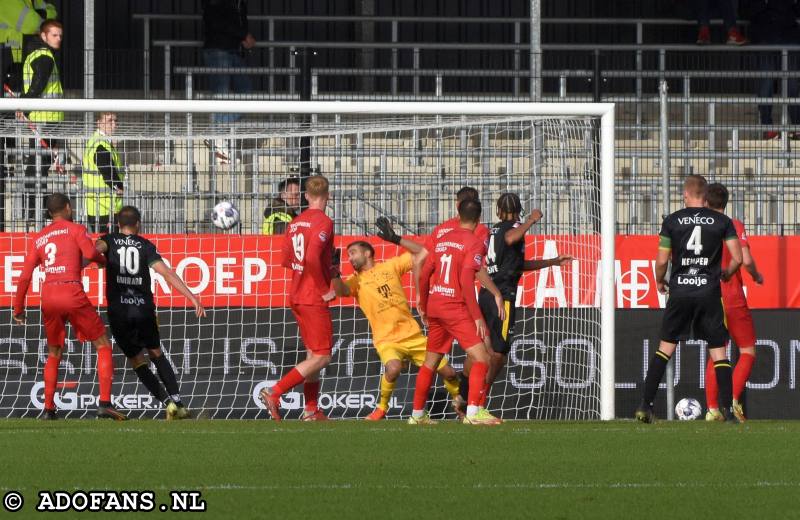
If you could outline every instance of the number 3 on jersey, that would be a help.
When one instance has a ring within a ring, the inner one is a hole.
[[[55,261],[55,257],[57,250],[57,246],[53,243],[47,243],[44,249],[46,257],[44,263],[45,267],[52,265]]]
[[[686,245],[686,250],[693,250],[695,255],[700,255],[703,249],[701,233],[701,226],[696,225],[693,230]]]

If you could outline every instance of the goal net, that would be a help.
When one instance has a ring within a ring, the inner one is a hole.
[[[280,182],[290,177],[323,174],[330,180],[332,193],[327,213],[335,221],[335,244],[341,249],[354,240],[368,240],[381,261],[401,253],[397,247],[376,238],[375,219],[389,216],[398,233],[421,242],[435,225],[455,215],[455,193],[464,185],[479,190],[485,224],[496,223],[496,198],[507,192],[519,194],[525,212],[540,207],[545,217],[525,237],[526,259],[572,255],[571,264],[523,274],[518,293],[516,321],[508,361],[491,390],[488,408],[505,419],[610,419],[614,416],[613,267],[613,106],[590,104],[328,103],[90,100],[5,100],[0,100],[3,110],[38,107],[68,110],[64,123],[37,127],[11,119],[0,121],[0,135],[4,140],[0,247],[4,299],[0,329],[0,416],[37,416],[43,405],[43,370],[47,349],[38,306],[42,275],[37,275],[28,296],[28,324],[11,326],[10,306],[31,236],[47,222],[42,209],[45,194],[64,191],[72,198],[78,222],[87,223],[89,194],[104,190],[84,185],[80,159],[95,126],[94,116],[106,110],[117,111],[118,125],[112,137],[125,165],[123,201],[143,211],[142,231],[208,308],[208,317],[198,320],[183,297],[154,274],[154,286],[163,347],[179,378],[182,397],[192,410],[208,418],[267,418],[257,395],[263,385],[270,385],[305,356],[293,315],[287,307],[288,275],[281,265],[281,236],[264,234],[264,212],[278,195]],[[333,301],[334,359],[322,376],[320,406],[331,418],[362,418],[376,405],[382,367],[374,347],[368,322],[351,298]],[[82,417],[94,411],[97,395],[95,350],[68,331],[57,391],[56,406],[70,417]],[[140,383],[119,350],[115,349],[114,404],[134,417],[157,417],[162,408]],[[413,364],[404,368],[390,403],[388,418],[409,417],[417,368]],[[229,201],[241,212],[240,224],[227,232],[212,226],[211,209],[220,201]],[[84,286],[105,319],[104,272],[92,266],[85,270]],[[454,418],[440,378],[431,393],[432,416]],[[303,407],[302,387],[283,396],[287,418],[299,417]],[[210,125],[210,112],[243,112],[241,120],[226,129]],[[455,346],[449,361],[458,371],[464,363],[464,353]],[[403,277],[409,302],[417,301],[410,273]],[[343,254],[343,277],[353,273]]]

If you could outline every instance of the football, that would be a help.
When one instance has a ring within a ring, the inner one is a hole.
[[[702,412],[702,408],[700,404],[696,399],[690,398],[683,398],[676,404],[675,413],[679,420],[694,420],[699,418]]]
[[[227,230],[232,228],[240,222],[240,216],[238,210],[230,202],[224,201],[217,204],[212,211],[212,221],[215,226],[220,229]]]

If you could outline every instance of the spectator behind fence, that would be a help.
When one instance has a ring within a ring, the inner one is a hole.
[[[296,177],[289,177],[278,184],[279,196],[271,201],[269,206],[264,210],[264,219],[262,227],[262,234],[271,235],[283,234],[286,229],[287,223],[291,222],[293,218],[297,216],[300,206],[300,179]]]
[[[99,113],[96,122],[97,128],[87,143],[83,156],[82,167],[82,178],[85,206],[89,230],[93,232],[113,232],[109,225],[113,219],[116,224],[117,216],[122,207],[123,184],[125,177],[124,164],[111,139],[116,129],[117,123],[117,114],[110,112]]]
[[[697,44],[702,45],[711,44],[711,39],[710,22],[712,15],[722,17],[727,33],[727,38],[726,43],[733,45],[743,45],[749,42],[742,34],[737,25],[737,17],[735,4],[735,0],[698,0],[696,5],[697,13],[698,29]]]
[[[63,91],[60,79],[60,73],[56,58],[56,54],[61,47],[63,36],[63,26],[59,21],[47,19],[41,24],[39,38],[31,43],[23,65],[23,85],[21,98],[63,98]],[[53,129],[47,128],[64,121],[64,113],[53,111],[32,111],[27,114],[17,113],[18,119],[26,119],[38,126],[38,132],[42,135],[46,135]],[[45,138],[38,141],[42,149],[50,149],[50,154],[42,154],[39,172],[42,178],[46,178],[51,164],[50,155],[54,158],[54,165],[65,163],[58,150],[64,146],[60,141]],[[37,139],[34,137],[29,140],[30,153],[25,156],[25,178],[36,178],[36,155]],[[27,219],[36,220],[35,208],[36,203],[36,182],[24,184],[28,195],[28,204]],[[46,189],[46,182],[41,184],[42,191]]]
[[[256,41],[248,29],[247,0],[203,0],[204,49],[203,54],[205,66],[222,68],[245,67],[245,57],[255,45]],[[213,74],[208,76],[211,89],[215,94],[240,93],[251,92],[251,76],[239,74]],[[212,114],[212,123],[225,124],[237,121],[242,114]]]
[[[800,13],[800,7],[797,0],[750,0],[742,3],[742,11],[750,22],[750,37],[755,44],[768,45],[800,45],[800,29],[796,21]],[[796,53],[790,52],[788,56],[788,69],[790,73],[787,84],[787,97],[798,97],[800,90],[797,78],[798,60]],[[781,53],[777,51],[759,53],[759,69],[767,72],[781,70]],[[777,78],[764,78],[760,80],[757,96],[765,98],[773,97]],[[759,105],[759,116],[761,125],[773,125],[772,105]],[[792,125],[800,125],[800,106],[791,104],[788,108],[789,118]],[[763,131],[763,139],[775,139],[780,136],[780,132],[773,130]],[[800,132],[790,132],[790,139],[800,139]]]
[[[10,51],[11,60],[3,62],[7,66],[4,80],[14,92],[19,92],[22,84],[23,40],[29,38],[36,40],[39,34],[41,25],[45,19],[56,19],[57,11],[53,5],[42,0],[3,0],[0,4],[0,44],[5,44]]]

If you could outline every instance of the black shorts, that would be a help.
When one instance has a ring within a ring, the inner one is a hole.
[[[139,354],[143,349],[154,348],[160,348],[160,336],[157,317],[154,308],[145,306],[140,307],[132,306],[108,307],[108,315],[110,328],[115,341],[127,358],[132,358]]]
[[[672,343],[691,338],[706,341],[709,347],[718,347],[726,345],[729,339],[729,334],[724,322],[724,312],[721,298],[717,296],[709,296],[705,297],[669,297],[663,318],[661,332],[661,340]]]
[[[486,322],[489,333],[493,351],[502,354],[507,355],[510,350],[511,339],[513,335],[513,329],[515,322],[515,302],[504,300],[505,312],[506,316],[504,320],[500,320],[494,297],[488,290],[481,288],[478,300],[481,311]]]

